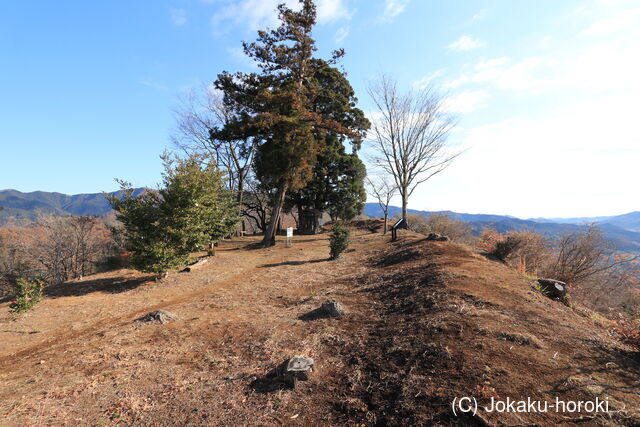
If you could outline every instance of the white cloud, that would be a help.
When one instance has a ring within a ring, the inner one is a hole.
[[[349,10],[345,4],[344,0],[318,0],[317,5],[317,21],[321,24],[335,21],[343,19],[347,20],[351,19],[353,12]]]
[[[334,39],[336,43],[341,43],[348,36],[350,31],[349,27],[340,27],[336,32],[334,36]]]
[[[295,10],[300,9],[300,3],[296,0],[240,0],[233,3],[229,3],[219,9],[213,16],[211,21],[215,35],[216,34],[226,33],[232,26],[243,25],[250,31],[267,28],[275,28],[278,24],[278,16],[277,7],[280,3],[284,3],[289,7]],[[319,24],[325,24],[341,20],[350,20],[354,12],[349,10],[344,0],[319,0],[317,3],[317,20]]]
[[[548,36],[544,36],[538,43],[538,47],[541,49],[547,49],[552,46],[553,38],[554,37]]]
[[[388,22],[392,20],[403,12],[408,4],[412,0],[385,0],[385,5],[383,13],[381,19]]]
[[[640,25],[640,8],[628,10],[619,12],[612,16],[595,22],[588,28],[581,32],[581,36],[601,36],[621,31],[632,26]]]
[[[175,9],[171,8],[169,12],[172,23],[176,26],[181,26],[187,23],[186,11],[183,9]]]
[[[465,91],[447,98],[444,104],[444,109],[449,112],[458,113],[469,113],[484,107],[487,105],[487,101],[489,97],[489,91],[480,89],[480,90]]]
[[[419,89],[424,89],[428,87],[434,79],[435,79],[443,75],[445,71],[444,69],[439,69],[413,82],[412,85],[413,86]]]
[[[516,61],[503,57],[481,61],[455,78],[442,84],[447,89],[457,88],[468,84],[491,85],[499,89],[533,93],[548,89],[580,89],[604,92],[610,90],[624,90],[630,87],[638,87],[637,78],[640,73],[640,44],[629,41],[594,44],[572,55],[550,54],[543,56],[531,56]]]
[[[452,43],[447,46],[448,49],[455,50],[466,51],[478,48],[485,46],[485,43],[477,39],[467,35],[462,35],[459,39]]]
[[[237,2],[229,4],[221,8],[218,12],[214,14],[211,20],[214,33],[218,34],[227,32],[232,26],[243,25],[250,31],[254,31],[265,28],[274,28],[278,24],[277,16],[278,18],[277,5],[283,2],[292,8],[299,8],[299,3],[295,0],[242,0]]]
[[[486,15],[488,11],[488,9],[482,9],[472,16],[471,21],[475,21],[482,20]]]
[[[454,75],[442,86],[463,91],[453,96],[446,106],[451,110],[472,111],[485,106],[491,94],[491,111],[470,118],[490,117],[491,113],[501,114],[491,124],[453,131],[450,141],[470,149],[445,171],[415,193],[410,207],[418,209],[465,211],[516,215],[522,217],[594,216],[619,214],[639,209],[636,195],[640,174],[637,161],[640,157],[640,133],[637,128],[637,101],[640,97],[640,43],[640,25],[629,24],[637,18],[609,12],[611,16],[596,23],[583,33],[590,36],[561,40],[554,34],[529,41],[531,49],[526,56],[485,58],[475,63],[464,65],[458,75]],[[474,123],[465,119],[466,126]]]
[[[475,212],[510,214],[523,217],[548,216],[591,216],[623,213],[638,209],[637,202],[631,195],[636,194],[640,175],[637,160],[640,156],[640,136],[636,128],[634,107],[640,91],[611,96],[554,110],[539,118],[515,118],[471,129],[462,139],[470,149],[439,177],[430,183],[428,193],[414,196],[412,207],[434,209],[469,210],[470,205]]]

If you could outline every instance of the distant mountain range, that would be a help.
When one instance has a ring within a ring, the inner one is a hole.
[[[566,223],[573,224],[582,224],[589,223],[608,224],[628,230],[633,231],[640,232],[640,212],[633,212],[616,216],[591,217],[573,218],[539,218],[531,219],[531,221],[542,222]]]
[[[428,216],[433,213],[445,214],[457,220],[469,223],[474,234],[479,234],[484,228],[491,227],[500,232],[505,232],[513,230],[531,230],[552,237],[563,233],[577,231],[584,227],[584,223],[595,222],[601,227],[605,235],[619,250],[636,252],[640,251],[640,211],[617,216],[590,218],[547,219],[541,218],[524,220],[510,216],[483,214],[468,214],[449,211],[442,211],[434,212],[408,209],[410,213]],[[368,217],[383,217],[383,211],[377,203],[366,203],[364,212]],[[392,218],[401,215],[401,207],[389,206],[389,213]]]
[[[607,236],[620,250],[631,251],[640,251],[640,212],[634,212],[622,215],[590,218],[549,218],[521,219],[510,216],[482,214],[468,214],[449,211],[441,211],[437,213],[446,214],[457,220],[469,223],[474,233],[479,234],[485,227],[491,227],[500,232],[515,230],[532,230],[548,236],[556,236],[565,232],[577,231],[587,222],[597,222]],[[25,193],[14,190],[0,190],[0,226],[10,217],[27,220],[37,219],[38,214],[104,216],[111,212],[110,204],[103,193],[69,195],[40,191]],[[366,203],[364,212],[368,217],[382,217],[382,211],[377,203]],[[400,207],[390,206],[390,214],[392,218],[399,215],[401,211]],[[409,209],[411,214],[429,215],[434,212]],[[146,191],[145,188],[134,189],[134,196]],[[108,194],[123,195],[122,190]]]
[[[111,206],[103,193],[69,195],[52,192],[44,192],[40,191],[25,193],[15,190],[0,190],[0,225],[12,216],[18,219],[35,220],[39,214],[68,215],[80,215],[103,216],[111,212]],[[134,195],[138,195],[145,191],[144,187],[134,190]],[[123,195],[123,191],[117,191],[108,194]]]

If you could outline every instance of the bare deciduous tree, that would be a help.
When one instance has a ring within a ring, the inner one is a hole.
[[[397,191],[397,186],[389,180],[388,175],[372,178],[367,177],[366,179],[370,192],[373,194],[383,212],[384,218],[384,223],[383,234],[388,233],[388,225],[389,207],[391,200],[395,195]]]
[[[40,219],[39,223],[42,227],[44,234],[43,238],[34,249],[37,254],[37,259],[46,269],[51,282],[55,284],[74,278],[81,278],[86,274],[94,272],[94,266],[100,255],[103,255],[109,242],[110,234],[97,218],[84,216],[78,217],[49,217]]]
[[[171,138],[174,145],[189,153],[204,153],[215,159],[220,169],[227,173],[227,185],[230,191],[236,192],[236,200],[240,206],[243,201],[246,180],[251,170],[256,147],[252,139],[237,139],[228,136],[224,138],[217,137],[219,130],[229,123],[234,120],[234,113],[230,107],[224,104],[221,93],[209,86],[203,85],[199,92],[192,91],[181,97],[179,105],[174,111],[176,123]]]
[[[256,229],[263,233],[266,231],[269,219],[271,215],[271,206],[273,195],[258,182],[257,180],[249,178],[247,181],[247,185],[248,193],[243,204],[243,216],[249,219],[250,223],[255,233]]]
[[[638,259],[638,256],[619,256],[604,236],[601,228],[596,224],[587,224],[585,230],[562,235],[557,244],[557,254],[554,261],[549,267],[549,274],[558,279],[571,284],[579,283],[601,272],[610,270],[622,265],[631,263]]]
[[[369,93],[377,109],[372,126],[377,154],[374,158],[375,163],[393,176],[402,200],[402,218],[407,220],[407,202],[417,186],[444,170],[460,153],[451,153],[446,148],[447,138],[454,125],[453,117],[445,111],[444,103],[445,99],[431,86],[418,90],[411,90],[403,93],[399,91],[396,81],[383,75],[378,81],[369,87]]]

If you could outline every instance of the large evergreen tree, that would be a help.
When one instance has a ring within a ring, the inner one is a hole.
[[[288,206],[296,206],[299,211],[303,209],[315,209],[328,212],[333,219],[351,219],[362,212],[366,198],[364,183],[366,168],[357,153],[361,146],[361,137],[349,138],[345,135],[329,131],[325,136],[324,148],[319,154],[313,168],[312,178],[306,186],[297,191],[290,192],[287,202]],[[314,99],[314,111],[329,117],[342,125],[363,135],[371,125],[362,111],[355,107],[357,100],[355,93],[344,73],[322,60],[316,60],[315,83],[318,89],[317,95]],[[351,152],[346,151],[350,142]]]
[[[239,73],[221,73],[215,83],[217,88],[223,91],[225,103],[235,109],[234,121],[225,127],[234,134],[258,140],[255,167],[257,178],[264,184],[277,189],[272,205],[270,220],[263,241],[263,247],[275,244],[276,227],[288,191],[296,191],[306,186],[313,176],[313,169],[319,154],[323,153],[332,138],[352,138],[358,141],[364,136],[361,127],[337,120],[332,108],[318,108],[318,97],[331,95],[321,89],[319,82],[320,70],[325,69],[343,55],[343,51],[336,51],[328,62],[312,57],[316,49],[311,33],[316,17],[316,9],[312,0],[300,0],[301,10],[293,10],[284,5],[278,7],[281,24],[277,29],[258,32],[258,39],[252,43],[244,43],[244,52],[260,66],[262,72],[249,74]],[[324,102],[325,107],[332,102]]]

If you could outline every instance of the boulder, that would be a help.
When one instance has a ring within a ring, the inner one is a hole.
[[[299,317],[300,320],[308,321],[313,320],[324,318],[340,317],[345,313],[340,303],[334,300],[327,300],[321,304],[321,306],[309,312],[304,314]]]
[[[279,390],[294,389],[298,381],[304,381],[308,380],[310,372],[312,372],[315,363],[313,359],[297,355],[285,360],[262,377],[257,378],[248,385],[253,389],[261,393],[265,393]]]
[[[339,317],[343,315],[344,311],[340,303],[334,300],[328,300],[323,302],[320,308],[326,315],[328,317]]]
[[[136,320],[139,322],[147,322],[145,323],[154,322],[158,322],[164,324],[179,317],[172,313],[165,310],[155,310]]]
[[[557,299],[561,301],[565,300],[567,292],[567,286],[565,282],[560,281],[552,279],[538,279],[536,282],[541,292],[546,296],[552,299]]]
[[[450,240],[448,236],[443,236],[436,233],[429,233],[426,238],[426,240],[431,241],[448,241]]]

